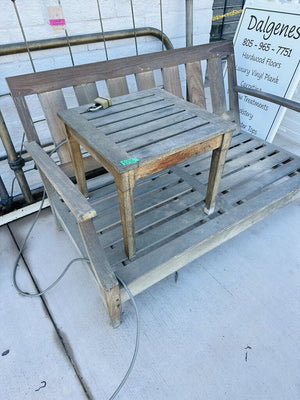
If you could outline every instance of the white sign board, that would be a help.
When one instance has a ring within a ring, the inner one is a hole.
[[[290,99],[299,82],[300,74],[299,60],[300,56],[300,15],[299,4],[286,4],[263,0],[247,0],[233,41],[234,45],[237,75],[237,84],[243,87],[259,90]],[[241,130],[258,136],[272,142],[283,116],[285,109],[269,102],[243,94],[239,94],[239,99]]]

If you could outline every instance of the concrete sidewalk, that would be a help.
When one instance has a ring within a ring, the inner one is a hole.
[[[131,376],[117,399],[206,399],[215,400],[300,399],[300,353],[298,349],[300,326],[299,313],[300,299],[300,263],[299,242],[300,202],[296,201],[182,269],[176,282],[172,275],[136,297],[141,319],[141,342],[137,361]],[[8,400],[21,399],[108,399],[120,382],[129,364],[134,348],[136,323],[133,308],[129,302],[125,303],[122,324],[116,331],[111,328],[95,282],[84,263],[74,264],[60,283],[45,296],[45,304],[39,299],[25,298],[17,294],[12,286],[12,269],[17,250],[13,238],[19,243],[26,233],[33,219],[30,215],[1,228],[1,252],[3,259],[1,271],[1,354],[8,350],[9,354],[1,356],[0,397]],[[54,220],[49,210],[42,213],[23,256],[40,290],[49,285],[69,261],[78,256],[65,233],[56,231]],[[18,271],[18,281],[25,290],[35,290],[23,264]]]

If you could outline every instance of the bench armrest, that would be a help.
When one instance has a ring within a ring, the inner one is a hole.
[[[256,97],[260,98],[267,101],[274,103],[292,110],[300,112],[300,103],[294,101],[289,99],[284,98],[280,96],[274,95],[266,92],[260,91],[254,89],[250,89],[239,86],[235,86],[234,89],[237,92],[250,95]]]
[[[55,190],[61,197],[69,208],[78,222],[88,220],[96,216],[96,212],[77,188],[40,146],[35,142],[26,142],[24,145],[29,154],[31,155],[37,166],[49,181]]]

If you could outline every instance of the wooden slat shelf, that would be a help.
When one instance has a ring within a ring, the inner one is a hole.
[[[90,194],[91,206],[96,209],[97,215],[94,219],[94,224],[110,264],[127,283],[135,295],[184,265],[239,233],[291,201],[300,196],[300,158],[247,134],[236,134],[229,149],[215,211],[211,216],[206,215],[203,210],[210,158],[209,154],[202,155],[181,165],[137,182],[135,193],[136,215],[136,257],[129,261],[124,251],[117,192],[113,179],[101,178],[106,180],[106,184]],[[78,230],[77,236],[80,244],[80,233],[73,222],[73,227],[68,227],[68,213],[66,212],[65,224],[74,240],[74,228]],[[122,301],[127,300],[127,294],[122,290]],[[79,250],[84,253],[83,246],[79,244]],[[65,207],[62,202],[59,207]]]

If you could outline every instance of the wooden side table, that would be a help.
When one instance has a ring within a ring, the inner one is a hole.
[[[160,88],[155,88],[115,98],[112,107],[94,112],[88,112],[88,105],[60,112],[59,116],[63,123],[68,140],[77,181],[80,190],[86,197],[88,194],[82,157],[80,146],[82,146],[113,175],[118,192],[125,250],[128,257],[132,258],[135,254],[135,237],[134,192],[135,182],[139,179],[169,168],[202,153],[213,150],[207,190],[205,211],[208,215],[213,212],[227,152],[235,125],[223,119],[171,94]]]

